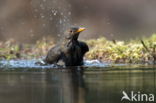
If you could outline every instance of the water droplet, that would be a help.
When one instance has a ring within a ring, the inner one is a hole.
[[[111,22],[107,22],[108,26],[110,23]]]
[[[63,15],[63,12],[61,12],[61,15]]]
[[[57,15],[57,11],[55,10],[51,10],[51,11],[54,16]]]
[[[40,4],[41,9],[43,6],[43,4]]]
[[[33,32],[30,36],[30,37],[34,37],[34,36]]]
[[[59,23],[62,24],[62,20],[60,19]]]
[[[62,35],[60,34],[56,35],[59,37]]]
[[[34,30],[30,29],[30,33],[34,32],[32,31]]]
[[[42,24],[43,27],[47,26],[45,25],[47,24]]]
[[[64,16],[65,20],[67,17],[68,16]]]
[[[71,15],[71,12],[68,12],[68,15]]]
[[[33,10],[36,12],[38,12],[38,9]]]
[[[42,20],[44,18],[46,17],[43,15],[41,15]]]
[[[54,14],[55,17],[57,13],[57,12],[52,13]]]
[[[43,4],[40,4],[40,8],[42,9],[46,9],[45,8]]]

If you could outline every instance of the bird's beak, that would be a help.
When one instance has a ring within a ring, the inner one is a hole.
[[[78,33],[84,31],[86,29],[82,27],[77,30]]]

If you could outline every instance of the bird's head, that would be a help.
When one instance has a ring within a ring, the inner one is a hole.
[[[80,32],[84,31],[86,29],[82,27],[71,27],[67,32],[68,36],[67,34],[67,39],[70,39],[77,40],[79,36]]]

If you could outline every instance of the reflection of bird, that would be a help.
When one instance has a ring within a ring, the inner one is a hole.
[[[130,101],[130,99],[125,91],[121,92],[123,93],[123,98],[122,96],[121,101],[124,99],[125,99]]]
[[[89,51],[88,45],[85,43],[81,41],[78,41],[79,33],[85,30],[85,28],[75,27],[71,27],[65,34],[65,35],[61,40],[55,47],[51,48],[46,57],[45,60],[46,63],[51,64],[56,63],[61,60],[65,63],[66,66],[76,66],[83,65],[83,57],[86,52]]]

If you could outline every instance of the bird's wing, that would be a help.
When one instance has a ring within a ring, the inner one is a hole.
[[[61,51],[59,46],[54,46],[56,47],[51,48],[48,53],[45,59],[45,62],[50,64],[57,63],[61,56]]]
[[[89,51],[89,47],[88,46],[85,42],[79,41],[79,45],[83,54],[84,54]]]

